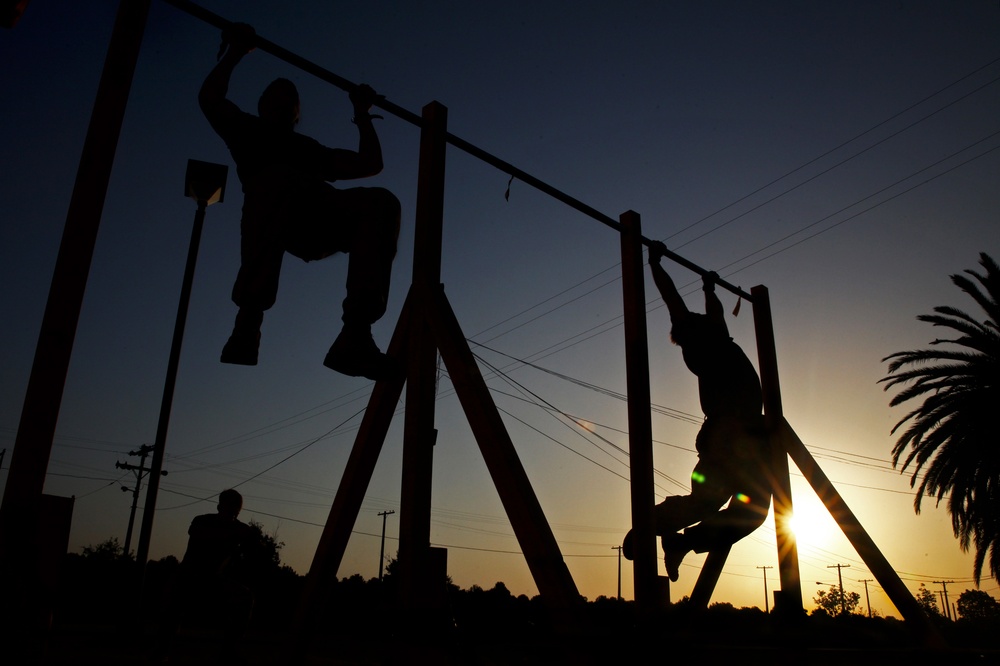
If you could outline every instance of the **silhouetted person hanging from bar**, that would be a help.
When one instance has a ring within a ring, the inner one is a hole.
[[[379,173],[383,166],[381,147],[369,112],[378,95],[364,84],[349,94],[360,136],[358,150],[332,149],[294,131],[300,109],[298,91],[290,80],[278,78],[266,87],[258,102],[258,116],[244,112],[226,97],[234,67],[254,48],[255,31],[246,24],[235,24],[224,32],[219,62],[204,81],[199,94],[199,104],[214,130],[223,138],[235,161],[244,194],[241,234],[241,266],[231,297],[239,309],[232,334],[224,347],[221,362],[256,366],[263,313],[274,304],[283,254],[287,252],[306,261],[318,260],[342,251],[350,254],[341,330],[325,358],[323,365],[347,375],[381,379],[395,372],[391,360],[378,349],[371,336],[371,325],[385,313],[400,221],[400,201],[384,188],[335,189],[329,182],[369,177]]]
[[[679,567],[685,555],[692,551],[700,553],[731,545],[754,531],[766,518],[771,498],[770,453],[762,416],[762,397],[760,380],[750,360],[729,335],[722,305],[714,290],[716,275],[712,273],[704,277],[705,314],[690,312],[660,261],[667,249],[661,242],[650,245],[649,262],[654,281],[668,308],[672,325],[669,337],[681,348],[685,365],[698,377],[699,397],[705,420],[696,438],[696,448],[699,459],[691,475],[692,489],[689,495],[668,497],[654,508],[655,531],[662,539],[666,569],[671,581],[677,581]],[[633,557],[632,531],[624,539],[623,553],[629,560]]]

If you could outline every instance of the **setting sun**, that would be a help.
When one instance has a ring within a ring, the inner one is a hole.
[[[790,522],[798,544],[816,547],[827,547],[841,530],[825,507],[815,496],[802,494],[795,498],[794,513]]]

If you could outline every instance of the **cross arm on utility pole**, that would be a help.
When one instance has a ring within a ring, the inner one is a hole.
[[[944,615],[949,619],[954,619],[951,613],[947,590],[947,583],[954,583],[953,579],[947,581],[933,581],[933,583],[942,585]]]
[[[388,515],[392,515],[396,512],[393,510],[388,510],[376,514],[383,518],[379,564],[378,577],[380,581],[382,580],[385,567],[384,552],[386,521]]]
[[[764,586],[765,608],[765,613],[769,613],[769,604],[767,582],[767,576],[766,571],[775,567],[771,566],[758,566],[757,569],[761,569],[763,572]]]

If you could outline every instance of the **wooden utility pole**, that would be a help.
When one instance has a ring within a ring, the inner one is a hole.
[[[861,581],[864,585],[866,596],[866,600],[868,615],[870,619],[872,616],[868,586],[867,583],[869,582],[873,582],[873,579],[862,579]]]
[[[142,485],[142,480],[146,473],[150,471],[145,465],[147,456],[153,451],[154,447],[148,444],[141,446],[137,451],[130,451],[128,455],[141,457],[139,466],[129,464],[116,461],[115,466],[118,469],[122,469],[135,472],[136,481],[135,486],[132,490],[133,497],[123,551],[124,555],[128,556],[130,552],[133,532],[134,521],[137,509],[137,505]],[[167,471],[161,470],[160,474],[166,477]],[[122,486],[123,490],[127,491],[128,489]]]
[[[841,604],[841,614],[846,614],[846,600],[845,598],[841,572],[842,568],[850,568],[850,565],[837,564],[830,565],[826,568],[836,568],[838,571],[838,581]]]
[[[383,572],[385,568],[384,551],[386,524],[386,519],[388,515],[393,515],[395,512],[391,510],[387,511],[377,513],[383,518],[382,525],[381,541],[379,562],[378,575],[380,582],[383,578]]]
[[[951,620],[958,619],[952,617],[951,609],[950,608],[947,590],[947,583],[953,583],[954,581],[951,580],[947,581],[932,581],[936,584],[942,585],[944,616]]]
[[[617,550],[617,599],[622,600],[621,584],[622,578],[622,546],[613,546],[612,550]]]
[[[773,566],[758,566],[757,569],[763,570],[764,589],[765,607],[765,613],[769,613],[769,604],[767,582],[767,575],[766,571],[773,568]]]

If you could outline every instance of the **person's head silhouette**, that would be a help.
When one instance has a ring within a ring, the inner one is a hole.
[[[243,499],[240,493],[233,489],[228,489],[220,493],[217,507],[218,513],[231,518],[236,519],[242,509]]]
[[[300,112],[300,98],[296,87],[289,79],[279,78],[271,82],[263,92],[258,101],[258,116],[264,120],[279,126],[291,129],[298,123]]]

